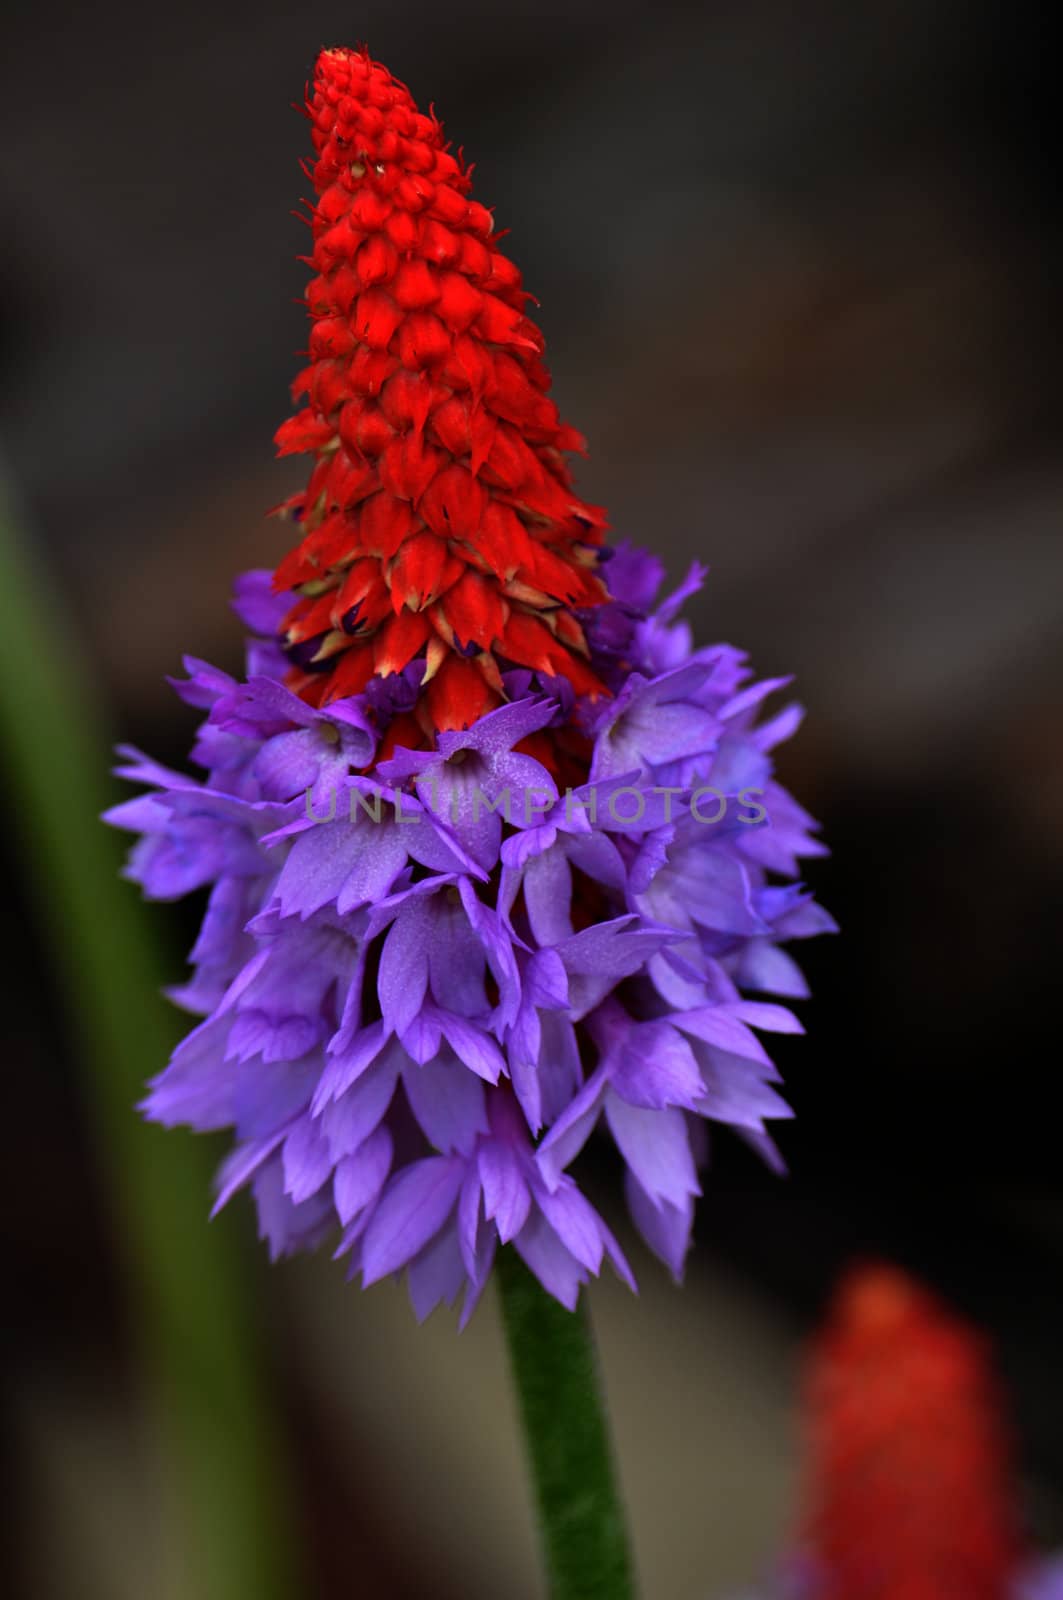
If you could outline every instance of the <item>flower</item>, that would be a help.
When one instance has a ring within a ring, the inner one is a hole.
[[[596,571],[605,518],[575,497],[561,452],[584,447],[549,398],[541,332],[528,317],[520,272],[499,249],[490,212],[469,197],[471,177],[445,143],[440,122],[419,112],[408,90],[362,51],[326,50],[319,56],[308,114],[316,153],[312,256],[310,364],[293,386],[308,402],[276,435],[281,453],[312,450],[318,459],[308,487],[282,508],[299,520],[303,537],[277,571],[280,584],[298,593],[281,626],[289,653],[305,670],[299,692],[319,704],[363,691],[371,677],[400,672],[423,651],[426,659],[422,727],[428,733],[464,725],[504,698],[498,660],[565,677],[583,693],[599,687],[585,662],[588,647],[575,609],[599,607],[607,593]]]
[[[818,1572],[815,1592],[819,1600],[859,1600],[864,1594],[935,1600],[952,1594],[970,1600],[1001,1600],[1018,1568],[1019,1543],[1013,1502],[1010,1442],[1003,1423],[1003,1403],[981,1337],[898,1269],[884,1266],[858,1269],[840,1286],[831,1315],[811,1351],[806,1378],[808,1512],[806,1539]]]
[[[329,1239],[364,1285],[405,1270],[417,1314],[462,1295],[465,1319],[483,1292],[497,1247],[514,1247],[550,1293],[568,1307],[606,1260],[633,1286],[621,1248],[570,1170],[595,1127],[605,1127],[625,1160],[628,1206],[641,1236],[678,1278],[687,1252],[711,1122],[729,1126],[775,1167],[782,1163],[766,1124],[789,1114],[759,1033],[801,1031],[785,1001],[807,993],[799,968],[782,946],[834,926],[797,879],[800,859],[822,853],[812,820],[774,781],[771,751],[799,722],[796,707],[760,721],[762,699],[785,681],[752,682],[744,655],[728,646],[697,650],[677,611],[705,576],[700,567],[660,606],[661,564],[633,546],[606,547],[602,515],[575,499],[561,453],[580,442],[558,419],[520,281],[436,123],[366,54],[331,50],[320,56],[308,109],[316,148],[311,363],[299,384],[309,403],[278,435],[280,448],[315,455],[308,489],[287,503],[303,537],[276,572],[245,575],[234,604],[251,637],[242,681],[191,658],[177,692],[206,715],[192,753],[201,778],[174,773],[129,750],[119,771],[148,789],[108,815],[139,835],[127,872],[154,899],[210,890],[190,980],[172,998],[202,1019],[149,1088],[143,1110],[157,1122],[232,1131],[235,1144],[218,1177],[218,1206],[248,1186],[274,1257]]]
[[[804,1529],[800,1547],[784,1556],[767,1591],[775,1600],[959,1600],[1063,1600],[1063,1559],[1026,1560],[1018,1534],[1017,1486],[1005,1420],[1005,1397],[994,1375],[983,1336],[897,1267],[871,1263],[848,1271],[804,1358]]]

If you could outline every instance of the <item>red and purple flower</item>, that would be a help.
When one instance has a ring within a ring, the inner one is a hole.
[[[328,49],[319,58],[308,108],[315,147],[310,364],[295,386],[307,404],[277,435],[281,450],[312,453],[310,485],[286,504],[302,538],[275,572],[246,575],[235,605],[251,636],[244,681],[192,660],[178,692],[207,714],[192,755],[206,777],[186,778],[130,751],[122,774],[149,787],[110,816],[140,834],[128,872],[153,899],[211,889],[190,980],[173,998],[203,1018],[150,1089],[144,1109],[157,1122],[233,1130],[235,1145],[219,1176],[218,1205],[249,1184],[274,1256],[331,1238],[365,1284],[404,1270],[418,1315],[464,1290],[467,1317],[487,1280],[496,1246],[512,1244],[550,1292],[569,1307],[605,1258],[631,1283],[622,1251],[569,1170],[595,1126],[605,1126],[625,1159],[629,1208],[641,1235],[676,1275],[682,1270],[712,1122],[728,1125],[774,1165],[781,1163],[765,1124],[789,1114],[759,1032],[801,1031],[785,1002],[807,992],[786,944],[834,926],[797,880],[800,858],[822,853],[811,819],[774,780],[771,751],[799,722],[794,706],[760,721],[762,700],[786,680],[752,683],[744,657],[728,645],[696,649],[676,613],[703,571],[654,608],[664,571],[648,552],[604,545],[604,516],[575,497],[563,453],[582,442],[558,417],[518,270],[501,254],[490,214],[469,197],[470,177],[404,87],[364,53]]]

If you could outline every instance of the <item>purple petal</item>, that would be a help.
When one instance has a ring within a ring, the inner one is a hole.
[[[785,1007],[767,1003],[741,1000],[733,1004],[732,1009],[735,1015],[748,1024],[763,1030],[788,1034],[803,1034],[805,1030],[797,1017]]]
[[[541,1189],[536,1196],[536,1203],[547,1221],[571,1255],[583,1266],[596,1276],[600,1270],[604,1248],[597,1215],[570,1178],[564,1178],[556,1190]]]
[[[233,1022],[226,1051],[226,1060],[244,1062],[258,1055],[267,1063],[286,1063],[303,1056],[324,1038],[325,1026],[323,1018],[294,1015],[276,1018],[257,1008],[249,1008],[240,1012]]]
[[[554,1124],[538,1147],[535,1159],[546,1183],[555,1189],[562,1179],[564,1169],[579,1153],[596,1124],[608,1085],[608,1073],[606,1067],[599,1067],[586,1082]]]
[[[467,878],[461,878],[458,885],[460,896],[470,923],[482,944],[491,970],[499,989],[497,1013],[500,1026],[506,1026],[514,1020],[520,1005],[520,978],[511,936],[498,914],[479,900],[474,886]]]
[[[670,1105],[691,1108],[706,1089],[691,1046],[667,1022],[638,1023],[628,1029],[618,1044],[608,1055],[610,1082],[615,1093],[630,1104],[657,1110]]]
[[[709,711],[686,703],[648,705],[644,711],[640,708],[627,717],[624,732],[624,747],[653,767],[714,749],[719,732],[719,722]]]
[[[575,1309],[580,1288],[585,1279],[585,1273],[538,1210],[533,1210],[523,1228],[514,1241],[513,1246],[543,1287],[570,1311]]]
[[[454,1052],[464,1065],[488,1084],[496,1084],[504,1069],[504,1057],[495,1039],[464,1018],[449,1012],[438,1013],[443,1034]]]
[[[597,1224],[603,1241],[605,1253],[619,1278],[634,1294],[638,1294],[638,1285],[631,1268],[615,1237],[600,1217]]]
[[[260,1168],[253,1181],[252,1189],[258,1214],[259,1236],[268,1240],[271,1260],[275,1260],[301,1249],[312,1248],[324,1238],[336,1221],[329,1191],[324,1189],[302,1204],[297,1204],[284,1192],[282,1162],[275,1156]]]
[[[391,1103],[404,1053],[393,1043],[351,1087],[325,1107],[319,1119],[322,1132],[327,1141],[333,1162],[354,1153],[379,1125]]]
[[[495,1254],[497,1240],[493,1233],[488,1233],[486,1237],[487,1242],[484,1248],[482,1274],[480,1282],[468,1281],[462,1309],[458,1323],[459,1332],[464,1330],[477,1306],[486,1285]]]
[[[160,832],[170,823],[171,811],[155,794],[146,793],[120,803],[101,814],[101,820],[109,825],[135,832],[152,834]]]
[[[283,915],[297,914],[305,918],[336,898],[351,869],[351,857],[356,846],[357,830],[353,825],[334,822],[312,827],[295,839],[277,884],[277,895]]]
[[[543,1121],[542,1096],[542,1086],[536,1066],[530,1059],[510,1052],[510,1076],[513,1089],[530,1130],[536,1135],[541,1128]]]
[[[314,1093],[312,1108],[315,1115],[331,1100],[339,1097],[356,1081],[380,1052],[388,1035],[388,1031],[383,1021],[378,1021],[357,1033],[353,1041],[332,1055]]]
[[[801,969],[790,955],[765,938],[756,938],[749,941],[740,957],[736,976],[740,986],[758,991],[778,994],[790,999],[803,999],[808,997],[810,991]]]
[[[676,939],[676,935],[670,930],[645,929],[639,926],[639,918],[631,914],[588,926],[556,948],[569,974],[584,974],[606,977],[617,981],[638,972],[650,955]]]
[[[364,1240],[362,1251],[363,1282],[367,1286],[404,1267],[442,1227],[453,1209],[464,1174],[464,1164],[457,1158],[438,1156],[422,1160],[406,1167],[390,1182],[376,1210]]]
[[[292,597],[289,591],[276,592],[273,587],[273,575],[269,569],[252,569],[238,576],[234,585],[232,608],[240,620],[251,632],[264,635],[276,635],[286,612],[292,604]]]
[[[804,708],[798,704],[790,704],[766,722],[752,730],[750,736],[761,751],[767,752],[788,739],[796,732],[804,717]]]
[[[277,801],[289,800],[315,785],[324,752],[321,739],[314,729],[302,728],[273,735],[263,746],[255,761],[253,770],[265,797]],[[324,798],[335,805],[335,796]]]
[[[773,930],[779,938],[805,938],[838,931],[838,926],[834,919],[808,895],[775,922]]]
[[[689,1196],[701,1193],[689,1145],[684,1114],[676,1109],[650,1110],[632,1106],[609,1093],[605,1102],[606,1117],[616,1142],[633,1173],[652,1200],[683,1207]]]
[[[766,1119],[790,1119],[794,1113],[767,1080],[778,1076],[775,1069],[713,1047],[701,1047],[698,1052],[707,1093],[696,1105],[700,1113],[714,1120],[760,1132]]]
[[[426,1006],[401,1034],[402,1045],[414,1062],[422,1064],[436,1056],[442,1043],[442,1032],[440,1015],[434,1007]]]
[[[750,685],[731,698],[721,710],[721,716],[724,720],[731,721],[742,716],[745,712],[758,706],[764,699],[793,681],[793,676],[789,675],[760,681]]]
[[[514,1155],[499,1140],[489,1140],[481,1146],[478,1156],[478,1169],[483,1191],[484,1212],[486,1217],[495,1221],[500,1242],[507,1243],[519,1232],[527,1218],[531,1203],[530,1191]]]
[[[487,756],[500,756],[508,752],[523,739],[545,727],[555,715],[557,708],[555,701],[547,699],[537,701],[528,699],[504,705],[480,718],[468,730],[440,735],[439,749],[449,756],[455,749],[472,748]]]
[[[186,1124],[200,1131],[211,1131],[230,1125],[234,1119],[234,1075],[225,1071],[222,1062],[228,1026],[226,1021],[214,1017],[192,1031],[176,1049],[168,1067],[148,1084],[149,1092],[139,1107],[149,1119],[168,1127]]]
[[[332,1173],[333,1163],[328,1144],[319,1127],[309,1116],[303,1116],[296,1123],[285,1139],[283,1151],[284,1189],[296,1205],[300,1204],[316,1194]]]
[[[677,1028],[708,1044],[766,1065],[770,1064],[770,1059],[758,1039],[735,1013],[735,1008],[724,1006],[707,1006],[674,1014],[673,1020]]]
[[[530,859],[525,868],[523,882],[525,903],[534,939],[541,946],[553,946],[573,937],[571,913],[572,877],[570,866],[563,851],[556,847]]]
[[[750,879],[746,868],[722,846],[715,846],[710,842],[705,851],[685,851],[683,867],[689,873],[688,888],[690,915],[703,927],[738,936],[749,936],[767,931],[753,906]],[[708,835],[710,829],[702,828],[702,833]]]
[[[569,859],[579,870],[618,894],[623,894],[627,880],[623,859],[613,840],[603,833],[569,835],[564,846]]]
[[[496,862],[499,852],[503,819],[510,816],[511,796],[491,793],[491,784],[483,782],[485,775],[478,765],[468,767],[444,765],[433,767],[416,785],[418,798],[437,828],[445,827],[453,836],[461,849],[486,873]]]
[[[568,1006],[568,981],[563,961],[554,949],[536,951],[528,963],[524,973],[524,993],[535,1006],[560,1011]]]
[[[236,682],[231,675],[196,657],[187,655],[182,658],[182,664],[189,678],[183,680],[172,678],[168,680],[184,703],[209,711],[220,697],[233,691]]]
[[[318,714],[304,701],[283,685],[265,677],[250,677],[246,683],[237,684],[232,695],[217,705],[211,719],[252,737],[269,737],[270,733],[283,731],[286,726],[308,727]]]
[[[784,1177],[788,1174],[787,1164],[775,1142],[766,1131],[744,1128],[739,1128],[735,1130],[739,1138],[751,1148],[777,1176]]]
[[[407,842],[393,822],[382,822],[378,828],[369,822],[360,828],[359,837],[347,860],[347,875],[336,898],[336,909],[343,918],[358,906],[372,906],[386,895],[407,862]]]
[[[345,1228],[355,1216],[374,1203],[386,1180],[391,1166],[393,1148],[391,1135],[385,1127],[379,1127],[354,1154],[343,1158],[336,1164],[333,1192],[335,1206],[341,1222]]]
[[[410,1064],[403,1072],[403,1084],[414,1116],[429,1142],[441,1153],[471,1154],[478,1135],[488,1133],[482,1082],[449,1050],[443,1050],[435,1059],[422,1065]]]
[[[487,1011],[485,980],[486,965],[483,947],[461,901],[444,892],[432,901],[433,935],[429,951],[429,980],[432,994],[442,1009],[467,1018]]]
[[[431,917],[422,900],[415,900],[401,910],[385,939],[381,956],[378,980],[378,990],[383,1018],[389,1027],[400,1034],[411,1025],[424,1001],[428,985],[430,944],[432,929]]]
[[[636,1227],[649,1248],[668,1266],[677,1282],[682,1281],[684,1262],[690,1244],[694,1208],[692,1198],[688,1196],[678,1205],[662,1202],[655,1205],[629,1169],[625,1175],[625,1189],[628,1206]]]
[[[133,782],[142,783],[168,790],[199,789],[200,785],[192,778],[175,770],[163,766],[134,746],[124,744],[117,747],[117,754],[123,758],[123,764],[114,769],[115,775]]]
[[[250,1181],[263,1163],[277,1147],[285,1136],[283,1129],[266,1138],[240,1145],[232,1151],[221,1164],[215,1178],[216,1199],[210,1214],[212,1218],[218,1214],[238,1190]]]
[[[462,1257],[471,1286],[478,1289],[486,1279],[493,1261],[497,1240],[497,1230],[485,1217],[482,1204],[482,1191],[476,1166],[470,1166],[466,1174],[459,1199],[457,1219],[458,1234]]]
[[[442,1302],[451,1305],[466,1282],[466,1271],[458,1240],[457,1228],[451,1225],[432,1239],[410,1264],[407,1275],[407,1288],[416,1317],[420,1323]]]
[[[641,612],[648,611],[665,576],[664,564],[653,554],[624,540],[615,547],[608,571],[609,589],[614,598]]]
[[[236,1069],[230,1066],[223,1069],[223,1075],[232,1081],[232,1119],[238,1139],[266,1137],[307,1107],[320,1069],[320,1057],[314,1054],[301,1061],[265,1063],[256,1059]]]
[[[698,561],[693,561],[684,579],[657,608],[656,619],[661,622],[669,622],[673,619],[687,599],[700,591],[708,574],[709,568]]]
[[[547,1123],[553,1123],[581,1086],[583,1076],[576,1030],[569,1018],[556,1012],[540,1012],[541,1050],[537,1071],[541,1092],[541,1107],[543,1117]]]

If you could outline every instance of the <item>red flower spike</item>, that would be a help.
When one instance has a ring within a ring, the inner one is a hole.
[[[319,55],[307,110],[315,149],[312,278],[306,297],[311,318],[310,363],[292,390],[308,402],[276,434],[279,453],[312,452],[317,460],[307,490],[282,508],[298,517],[302,539],[278,566],[274,583],[298,596],[283,625],[286,646],[301,648],[289,684],[315,705],[362,690],[371,676],[400,670],[416,654],[425,658],[424,692],[417,719],[426,734],[466,725],[502,699],[501,670],[516,663],[567,676],[581,695],[604,692],[586,664],[586,642],[574,610],[600,605],[608,594],[595,566],[605,524],[602,512],[576,498],[562,453],[584,444],[549,399],[541,331],[527,318],[520,272],[500,251],[490,212],[469,197],[470,175],[445,145],[439,121],[418,111],[409,91],[366,53],[334,48]],[[303,671],[315,639],[314,672]]]
[[[884,1266],[858,1269],[841,1285],[827,1323],[809,1352],[805,1388],[808,1471],[805,1535],[816,1566],[818,1600],[1005,1600],[1018,1552],[1010,1493],[1010,1457],[1001,1404],[982,1337],[897,1269]]]

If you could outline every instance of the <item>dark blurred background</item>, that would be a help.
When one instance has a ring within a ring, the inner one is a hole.
[[[1059,97],[1037,10],[954,0],[644,6],[571,0],[563,7],[197,5],[15,6],[7,15],[0,108],[2,448],[64,620],[39,648],[62,654],[72,626],[105,689],[113,731],[180,763],[192,722],[162,681],[187,650],[236,669],[241,639],[225,602],[236,570],[277,560],[285,533],[262,512],[298,485],[302,464],[271,459],[303,337],[300,199],[307,129],[293,110],[320,44],[368,42],[477,162],[476,182],[538,298],[561,410],[591,441],[580,490],[609,506],[615,533],[656,547],[676,578],[694,556],[713,568],[693,615],[698,635],[747,647],[763,675],[793,671],[809,720],[780,760],[783,777],[822,820],[834,855],[809,874],[844,933],[802,951],[816,998],[802,1010],[810,1034],[778,1052],[798,1119],[780,1134],[793,1176],[780,1184],[737,1145],[718,1142],[685,1291],[674,1291],[637,1247],[641,1299],[607,1285],[593,1292],[649,1600],[701,1600],[751,1578],[785,1534],[792,1500],[794,1354],[841,1266],[855,1254],[887,1254],[923,1275],[991,1333],[1014,1399],[1026,1514],[1041,1543],[1063,1542],[1063,1206],[1053,1094],[1063,876],[1063,550],[1061,546]],[[167,1593],[154,1480],[143,1469],[123,1270],[86,1115],[76,1030],[58,1014],[49,967],[25,916],[14,818],[2,1019],[6,1062],[4,1256],[17,1281],[7,1321],[11,1488],[3,1497],[16,1595],[51,1600]],[[442,1315],[418,1331],[397,1289],[360,1296],[324,1258],[257,1273],[254,1290],[308,1558],[307,1597],[535,1597],[532,1539],[493,1305],[459,1338]],[[177,979],[196,910],[155,909]],[[604,1151],[597,1183],[608,1208],[616,1179]],[[242,1249],[257,1254],[249,1206],[240,1215]]]

